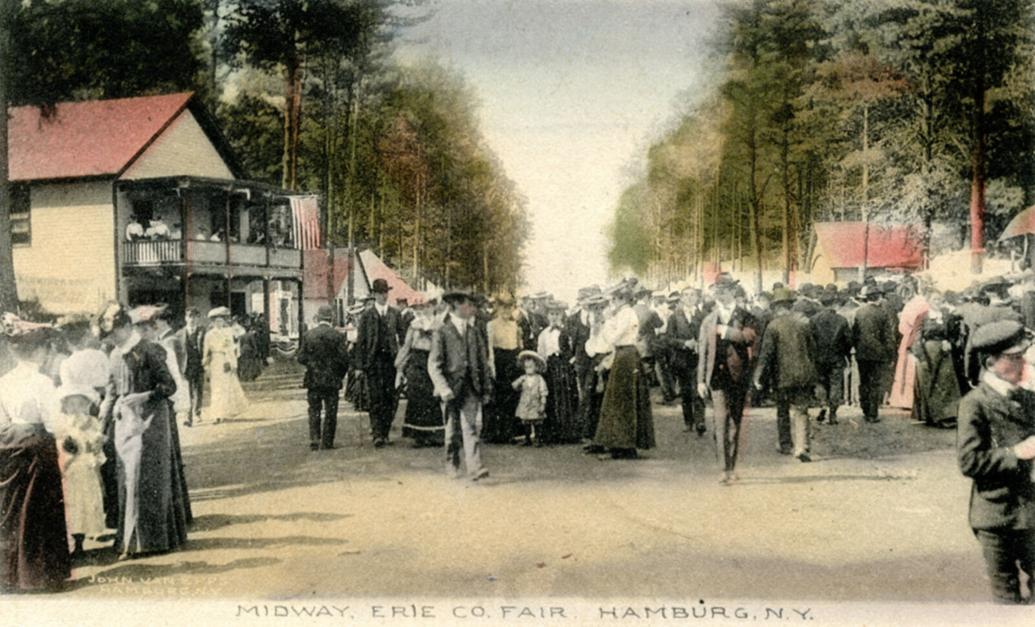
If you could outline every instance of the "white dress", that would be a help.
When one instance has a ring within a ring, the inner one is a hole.
[[[205,336],[203,347],[203,361],[206,372],[210,373],[211,399],[208,411],[211,418],[230,418],[244,411],[248,404],[237,375],[238,350],[232,327],[210,329]]]

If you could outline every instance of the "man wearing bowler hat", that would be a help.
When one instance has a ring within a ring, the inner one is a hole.
[[[715,297],[715,308],[702,322],[698,343],[697,385],[699,396],[712,399],[717,448],[723,459],[724,474],[721,481],[726,486],[737,480],[735,470],[739,449],[740,427],[751,378],[749,350],[757,339],[756,320],[747,310],[737,305],[735,301],[738,282],[728,274],[724,273],[717,276],[713,289]]]
[[[895,354],[896,346],[895,337],[896,329],[894,323],[881,306],[882,291],[875,286],[863,286],[860,296],[867,302],[856,311],[852,327],[852,340],[859,372],[859,387],[860,403],[865,421],[869,423],[879,422],[878,411],[883,393],[882,380],[885,370]]]
[[[958,462],[962,474],[973,480],[969,509],[969,523],[981,546],[995,601],[1001,603],[1023,603],[1021,573],[1027,576],[1028,603],[1032,603],[1035,586],[1035,474],[1032,461],[1035,457],[1035,394],[1019,386],[1025,367],[1024,354],[1030,343],[1023,326],[1015,321],[1003,319],[978,328],[970,344],[979,357],[983,368],[978,385],[961,400],[958,413]]]
[[[307,331],[297,361],[307,368],[302,385],[307,389],[310,450],[332,449],[334,445],[340,389],[348,368],[348,355],[346,338],[331,326],[333,315],[330,305],[322,305],[317,312],[317,326]]]
[[[357,343],[354,350],[356,354],[355,367],[366,375],[370,403],[369,412],[373,442],[376,448],[384,447],[388,442],[389,434],[396,407],[395,383],[396,371],[393,363],[399,348],[399,338],[403,330],[399,311],[387,304],[388,293],[391,288],[385,279],[375,279],[371,287],[374,301],[372,306],[364,310],[359,319]]]
[[[434,395],[440,399],[445,419],[445,439],[448,473],[455,477],[460,477],[460,451],[463,450],[467,474],[474,482],[489,476],[481,461],[480,433],[482,425],[482,406],[491,400],[493,389],[491,369],[489,365],[487,342],[474,319],[477,308],[475,297],[467,291],[456,290],[445,293],[442,298],[451,309],[434,333],[428,359],[428,371],[434,387]]]

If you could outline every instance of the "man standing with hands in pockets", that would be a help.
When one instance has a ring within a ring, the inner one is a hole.
[[[322,305],[317,312],[317,326],[306,332],[297,360],[306,367],[303,385],[307,390],[310,444],[310,450],[333,449],[336,430],[340,389],[348,368],[347,338],[332,327],[333,311],[329,305]],[[323,414],[321,422],[321,409]]]
[[[482,464],[480,448],[480,434],[482,422],[482,406],[492,399],[492,378],[488,364],[487,342],[474,322],[476,304],[472,295],[464,291],[451,291],[443,295],[442,300],[451,307],[442,324],[434,333],[428,360],[428,371],[434,386],[434,394],[441,400],[445,422],[445,439],[448,473],[457,478],[461,477],[460,452],[462,447],[468,476],[475,482],[489,476],[489,472]]]

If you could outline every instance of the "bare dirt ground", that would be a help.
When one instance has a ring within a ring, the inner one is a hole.
[[[441,450],[412,448],[395,433],[394,446],[376,451],[367,438],[367,421],[343,402],[336,451],[309,452],[300,372],[280,364],[248,386],[253,405],[244,417],[228,424],[180,429],[195,517],[188,546],[179,552],[116,564],[105,550],[74,570],[75,582],[62,598],[213,598],[243,596],[279,600],[331,597],[547,597],[764,598],[869,601],[970,602],[988,599],[980,552],[965,520],[969,486],[957,471],[953,450],[956,433],[916,425],[900,412],[875,425],[863,424],[856,409],[844,410],[840,426],[819,426],[813,446],[816,462],[807,465],[777,454],[773,409],[751,410],[745,421],[739,485],[722,487],[711,428],[704,438],[684,433],[677,407],[654,406],[659,447],[636,461],[601,461],[572,446],[537,449],[489,445],[483,453],[492,478],[478,485],[445,477]]]

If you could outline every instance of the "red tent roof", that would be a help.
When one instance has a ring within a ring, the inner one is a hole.
[[[191,92],[165,95],[94,101],[58,103],[50,115],[43,115],[41,109],[35,106],[14,107],[9,110],[9,168],[12,181],[120,175],[188,105],[192,97]]]
[[[875,268],[916,268],[922,265],[922,245],[916,232],[909,226],[897,225],[889,226],[870,224],[867,248],[867,266]],[[864,222],[826,222],[815,224],[817,239],[817,245],[829,258],[829,265],[833,268],[845,268],[860,267],[863,261],[866,226]]]
[[[360,259],[371,285],[375,279],[385,279],[391,289],[389,293],[389,302],[394,304],[399,299],[406,299],[411,304],[418,300],[424,301],[424,297],[422,293],[412,288],[392,269],[383,262],[376,254],[369,250],[365,250],[360,253]]]

